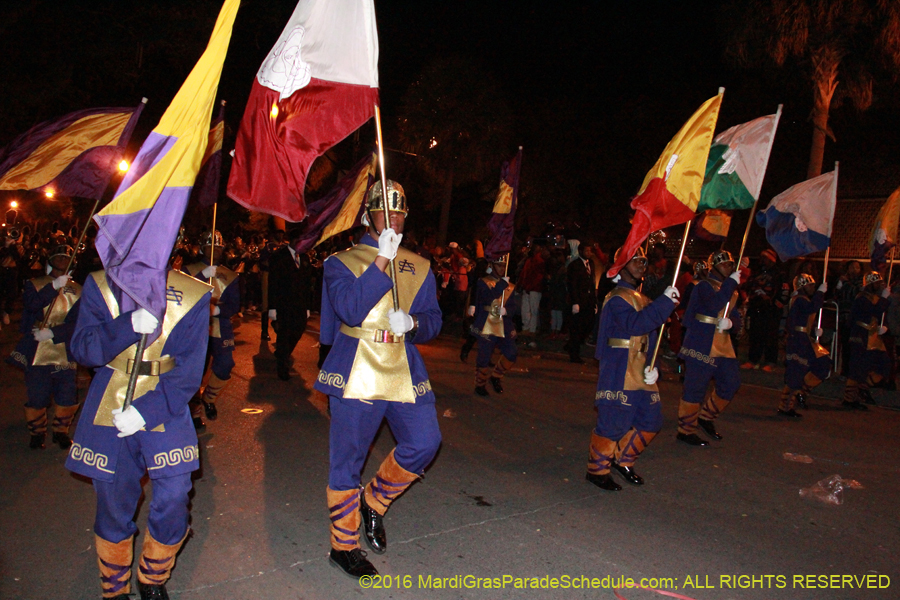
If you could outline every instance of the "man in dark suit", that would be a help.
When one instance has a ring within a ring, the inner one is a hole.
[[[578,258],[574,259],[567,267],[567,282],[569,303],[571,311],[569,333],[569,339],[565,347],[570,356],[570,362],[577,363],[585,362],[580,355],[581,346],[590,334],[594,323],[597,309],[597,299],[593,273],[591,244],[585,241],[578,246]]]
[[[312,272],[307,256],[296,251],[295,247],[301,236],[301,229],[293,229],[290,233],[290,243],[280,247],[272,254],[269,261],[268,296],[269,303],[268,318],[273,321],[277,335],[275,350],[278,377],[282,380],[290,379],[290,358],[293,351],[306,328],[312,297]]]

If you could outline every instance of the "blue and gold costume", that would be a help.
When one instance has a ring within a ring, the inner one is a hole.
[[[199,386],[202,375],[209,328],[209,287],[177,271],[169,271],[167,282],[167,305],[159,337],[145,349],[133,404],[146,423],[143,430],[120,439],[110,411],[121,408],[140,335],[134,331],[130,312],[120,313],[121,293],[101,270],[88,277],[82,294],[78,321],[70,345],[70,353],[79,363],[96,369],[66,465],[70,471],[92,479],[97,497],[97,511],[94,527],[104,598],[130,593],[133,538],[138,531],[133,520],[142,492],[141,479],[147,474],[153,482],[153,494],[139,568],[138,580],[147,585],[163,585],[172,570],[177,552],[188,533],[188,494],[191,489],[190,473],[199,468],[197,439],[187,403]]]
[[[391,278],[374,264],[378,251],[377,241],[367,233],[356,247],[327,258],[324,264],[320,342],[332,345],[314,387],[329,396],[331,414],[330,439],[330,466],[327,496],[331,519],[331,546],[336,551],[351,551],[359,547],[360,506],[359,495],[360,475],[372,441],[382,421],[385,417],[398,444],[380,466],[374,479],[365,487],[364,498],[367,506],[382,516],[392,501],[422,474],[437,452],[441,439],[434,403],[435,399],[423,359],[414,344],[427,342],[440,333],[442,318],[436,295],[436,286],[428,261],[400,247],[395,259],[400,307],[419,322],[417,328],[404,335],[394,335],[389,328],[388,310],[392,308]]]
[[[890,371],[890,360],[883,341],[879,333],[883,316],[889,305],[889,301],[871,290],[868,284],[863,292],[858,295],[852,304],[850,316],[850,333],[848,346],[845,350],[850,356],[848,377],[844,393],[843,406],[850,408],[866,408],[859,401],[860,397],[871,402],[871,397],[868,390],[869,386],[875,385],[888,376]]]
[[[591,438],[588,475],[608,475],[613,462],[623,467],[631,468],[639,455],[662,428],[662,420],[660,398],[657,384],[646,384],[644,371],[648,355],[652,356],[657,340],[657,329],[666,321],[676,305],[665,294],[652,302],[627,282],[621,281],[604,299],[600,319],[595,356],[600,362],[595,402],[598,412],[598,420]]]
[[[504,279],[490,274],[476,281],[475,320],[472,330],[478,338],[478,352],[476,361],[475,390],[480,395],[488,395],[485,387],[489,379],[498,393],[502,393],[501,381],[506,371],[511,368],[517,359],[516,332],[511,315],[515,312],[516,302],[514,294],[515,286]],[[492,368],[491,361],[495,348],[500,350],[501,356]]]
[[[818,290],[811,298],[800,291],[791,299],[786,324],[787,330],[785,384],[778,413],[792,417],[796,414],[795,405],[799,395],[804,404],[807,394],[827,377],[831,367],[831,359],[827,350],[815,338],[817,314],[824,304],[824,292]]]
[[[71,360],[66,350],[77,320],[81,286],[70,280],[57,291],[53,285],[54,278],[49,275],[28,280],[24,285],[23,310],[20,331],[23,335],[7,362],[24,370],[27,393],[25,408],[26,422],[31,435],[33,448],[42,448],[48,425],[47,411],[52,402],[57,404],[52,424],[53,440],[66,450],[71,444],[68,435],[69,427],[78,408],[76,377],[77,364]],[[33,329],[41,325],[48,309],[52,311],[45,325],[54,333],[51,339],[39,342],[34,339]]]
[[[694,286],[683,320],[686,333],[679,355],[685,362],[685,372],[683,393],[678,412],[678,429],[679,439],[696,434],[699,424],[717,440],[721,437],[714,433],[712,423],[734,397],[740,386],[739,366],[729,332],[718,329],[719,320],[727,316],[732,322],[734,327],[740,328],[740,314],[737,309],[737,281],[731,277],[722,278],[718,270],[711,268],[707,277]],[[715,389],[707,396],[707,388],[713,377],[715,381]],[[725,315],[726,305],[730,314]]]

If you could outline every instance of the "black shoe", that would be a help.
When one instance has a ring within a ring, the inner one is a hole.
[[[841,403],[842,407],[846,409],[864,411],[868,410],[868,407],[858,401],[846,401],[846,400]]]
[[[609,473],[601,475],[593,474],[589,472],[585,474],[585,479],[589,482],[602,489],[609,491],[621,491],[622,487],[614,481]]]
[[[807,402],[807,395],[801,391],[796,394],[796,400],[798,405],[801,409],[805,409],[808,407]]]
[[[72,441],[67,433],[61,432],[54,432],[52,435],[52,442],[59,445],[60,448],[67,452],[72,445]]]
[[[486,397],[490,395],[489,394],[485,386],[481,385],[483,386],[476,386],[475,389],[475,393],[480,396]]]
[[[383,517],[367,505],[365,498],[365,494],[360,494],[360,509],[364,531],[364,537],[370,549],[377,554],[383,554],[386,550],[386,533],[383,524]]]
[[[859,389],[859,394],[862,400],[867,404],[876,405],[875,401],[868,389]]]
[[[492,386],[496,393],[502,394],[504,390],[500,379],[496,377],[490,377],[490,382]]]
[[[634,485],[643,485],[645,480],[637,474],[632,467],[622,466],[613,461],[610,466],[617,471],[626,481]]]
[[[216,420],[218,415],[217,410],[215,403],[211,403],[201,400],[204,410],[206,417],[210,420]]]
[[[348,551],[331,550],[329,557],[330,564],[352,578],[359,579],[364,576],[372,577],[378,575],[377,571],[370,561],[367,560],[365,552],[358,548]]]
[[[700,438],[698,435],[693,433],[689,434],[680,433],[680,432],[676,434],[676,439],[685,443],[689,445],[696,446],[708,446],[709,442]]]
[[[571,355],[569,361],[569,362],[579,364],[584,364],[585,361],[579,356],[577,355]]]
[[[777,411],[777,415],[786,417],[795,418],[802,418],[803,415],[797,412],[792,408],[786,411],[779,408]]]
[[[205,429],[205,424],[201,416],[197,416],[192,418],[192,420],[195,431],[201,431]]]
[[[723,436],[717,432],[715,428],[714,421],[698,418],[698,424],[712,439],[719,440],[723,439]]]
[[[470,351],[465,349],[462,349],[459,356],[461,361],[461,362],[466,363]]]
[[[138,582],[138,586],[140,594],[141,600],[169,600],[165,585],[155,585],[145,584],[141,582]]]
[[[30,449],[44,449],[45,447],[44,443],[45,439],[45,434],[40,434],[38,435],[31,435],[29,445]]]

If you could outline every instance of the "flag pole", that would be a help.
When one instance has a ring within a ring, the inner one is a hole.
[[[137,379],[140,373],[140,367],[143,362],[143,356],[147,341],[148,334],[142,334],[136,346],[135,358],[132,362],[132,370],[130,374],[122,409],[123,412],[129,408],[133,400],[136,387]]]
[[[382,189],[384,217],[385,222],[384,229],[390,227],[390,209],[388,199],[387,182],[384,158],[382,128],[380,114],[380,108],[376,103],[375,110],[377,141]],[[397,276],[395,260],[389,260],[389,273],[392,283],[392,293],[393,307],[395,311],[399,309],[399,304],[398,291],[396,283]]]
[[[686,223],[681,247],[673,278],[672,285],[674,287],[679,275],[680,268],[682,263],[688,240],[690,228],[692,220]],[[659,348],[662,342],[662,336],[665,326],[665,322],[660,327],[659,332],[657,337],[657,341],[649,368],[652,370],[654,367],[657,359]]]
[[[834,214],[836,210],[836,201],[838,177],[838,172],[839,162],[835,161],[835,177],[833,199],[833,206],[831,223],[829,223],[829,241],[831,237],[833,226]],[[830,254],[830,240],[829,245],[826,250],[823,269],[823,283],[827,278],[827,272]],[[821,329],[822,318],[823,314],[823,308],[820,308],[817,324],[817,329]],[[816,338],[817,342],[819,338],[817,334]],[[882,325],[883,321],[884,314],[882,317]]]
[[[210,254],[209,258],[210,262],[210,266],[214,266],[214,256],[215,240],[217,213],[217,199],[213,204],[212,226],[211,233],[211,239]],[[208,282],[211,286],[213,283],[213,277],[210,277]]]

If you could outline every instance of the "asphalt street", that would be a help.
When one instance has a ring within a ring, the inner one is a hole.
[[[310,389],[316,375],[317,335],[311,330],[298,344],[291,381],[276,379],[272,343],[259,343],[259,315],[246,317],[237,331],[236,366],[231,383],[219,399],[220,415],[200,436],[202,468],[195,477],[191,536],[181,553],[168,589],[174,599],[466,598],[617,598],[611,586],[625,578],[697,600],[740,599],[851,599],[900,598],[900,534],[897,515],[900,412],[880,406],[863,413],[841,410],[835,399],[814,397],[801,422],[775,417],[779,391],[746,384],[718,423],[725,439],[706,448],[690,447],[674,440],[680,386],[673,374],[661,382],[665,427],[635,465],[647,484],[610,494],[584,481],[590,432],[596,419],[593,403],[597,364],[571,365],[561,353],[526,350],[505,380],[506,393],[483,398],[473,395],[474,352],[466,365],[458,360],[459,338],[443,336],[422,348],[436,397],[444,444],[425,477],[395,503],[385,518],[389,550],[369,557],[384,576],[367,589],[328,565],[328,516],[325,503],[328,463],[328,419],[323,398]],[[0,599],[100,598],[92,529],[94,498],[90,483],[64,470],[65,452],[54,446],[30,451],[22,407],[25,395],[22,375],[4,363],[0,388]],[[835,474],[858,481],[862,489],[846,489],[840,506],[801,496],[799,491]],[[373,445],[363,478],[370,478],[394,443],[385,426]],[[6,357],[16,340],[15,323],[0,332],[0,350]],[[622,589],[618,593],[629,600],[664,597],[648,590]],[[144,500],[137,523],[143,530],[149,501]],[[785,459],[785,453],[801,455],[804,462]]]

